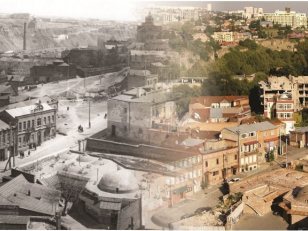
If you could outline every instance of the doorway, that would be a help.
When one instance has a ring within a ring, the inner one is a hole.
[[[112,129],[111,136],[115,137],[116,135],[116,129],[115,125],[112,125]]]

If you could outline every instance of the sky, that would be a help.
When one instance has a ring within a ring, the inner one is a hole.
[[[260,7],[264,8],[264,12],[272,12],[277,9],[284,10],[285,6],[290,6],[292,10],[303,12],[308,14],[308,3],[303,1],[302,2],[294,1],[216,1],[149,1],[145,0],[141,1],[131,0],[0,0],[0,13],[29,13],[38,16],[54,16],[80,18],[96,18],[112,20],[131,21],[136,19],[135,10],[136,6],[145,6],[152,3],[159,5],[185,6],[206,7],[206,3],[212,3],[212,10],[242,10],[245,6]]]

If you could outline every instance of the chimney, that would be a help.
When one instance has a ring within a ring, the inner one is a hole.
[[[24,24],[24,30],[23,43],[23,50],[26,50],[26,21]]]
[[[141,87],[139,87],[137,88],[137,92],[136,96],[137,98],[141,97]]]

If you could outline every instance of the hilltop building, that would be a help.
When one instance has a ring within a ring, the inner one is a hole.
[[[290,7],[286,7],[285,10],[286,11],[281,11],[277,10],[273,13],[263,13],[262,17],[264,17],[266,21],[270,21],[276,23],[274,24],[279,24],[282,26],[283,26],[287,25],[292,27],[293,28],[302,28],[302,27],[306,28],[307,26],[307,18],[306,13],[298,13],[295,11],[291,11]]]

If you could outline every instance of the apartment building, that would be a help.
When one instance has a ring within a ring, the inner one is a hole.
[[[262,17],[264,17],[266,21],[270,21],[275,23],[276,24],[281,24],[279,25],[283,26],[287,25],[290,26],[293,28],[298,28],[302,27],[306,28],[307,26],[307,18],[306,13],[298,13],[294,11],[290,11],[292,10],[288,7],[287,8],[286,6],[285,11],[276,10],[274,13],[263,13]]]
[[[9,109],[5,110],[0,113],[0,118],[6,123],[16,127],[16,140],[19,151],[25,150],[35,144],[39,146],[45,141],[50,139],[56,136],[56,119],[57,115],[56,113],[57,109],[51,107],[46,103],[41,103],[40,101],[35,104],[18,108]]]
[[[262,92],[261,99],[263,99],[264,111],[264,116],[267,117],[272,118],[276,117],[286,124],[287,135],[294,127],[295,121],[293,118],[293,113],[298,111],[308,106],[308,76],[301,76],[297,77],[293,76],[285,77],[269,76],[267,82],[263,81],[259,82],[260,87]]]
[[[251,38],[251,34],[248,32],[241,33],[237,32],[231,32],[228,31],[224,32],[214,32],[213,39],[218,42],[222,46],[230,45],[234,45],[240,41],[242,40],[249,39]]]
[[[238,161],[239,169],[241,172],[253,170],[257,168],[259,163],[261,163],[269,159],[269,152],[274,150],[274,155],[277,155],[279,135],[278,127],[266,121],[261,123],[247,124],[225,128],[221,131],[221,135],[222,139],[235,141],[239,147],[239,156]]]

